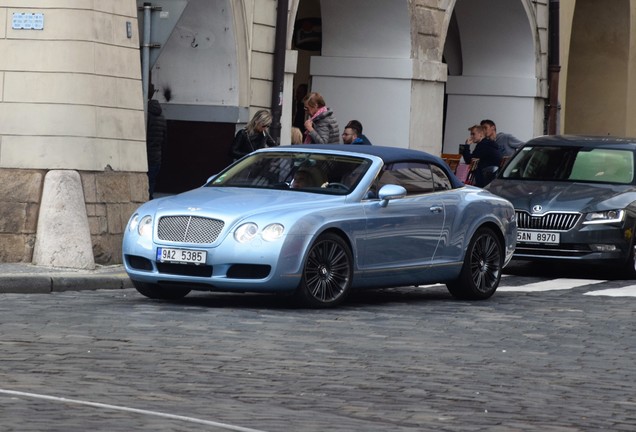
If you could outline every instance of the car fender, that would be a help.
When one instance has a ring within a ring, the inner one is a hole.
[[[464,254],[468,247],[470,241],[478,229],[485,225],[490,225],[496,227],[498,232],[501,236],[504,246],[507,250],[506,255],[511,255],[516,243],[516,221],[514,209],[510,202],[484,191],[480,191],[479,194],[488,193],[492,197],[487,201],[466,199],[464,209],[458,212],[459,216],[452,223],[450,232],[455,233],[454,237],[448,240],[452,251],[454,259],[463,260]],[[492,211],[488,206],[493,205]]]

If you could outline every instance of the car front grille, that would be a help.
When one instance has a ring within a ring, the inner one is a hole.
[[[554,230],[555,231],[566,231],[574,227],[577,223],[581,216],[579,213],[547,213],[540,216],[532,215],[525,211],[516,210],[517,225],[518,229]]]
[[[217,239],[224,226],[224,222],[220,220],[200,217],[188,216],[170,216],[160,218],[158,225],[158,238],[163,241],[182,242],[200,244],[211,244]]]

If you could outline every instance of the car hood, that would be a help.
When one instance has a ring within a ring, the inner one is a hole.
[[[140,208],[140,212],[163,214],[188,214],[226,219],[238,219],[255,215],[261,213],[280,212],[284,214],[300,210],[305,211],[327,207],[331,204],[336,205],[342,205],[345,201],[345,197],[285,190],[277,190],[225,187],[202,187],[178,195],[166,197],[149,201]]]
[[[636,188],[631,185],[619,185],[595,184],[572,182],[554,182],[501,179],[496,179],[486,187],[489,191],[512,202],[515,208],[530,211],[533,207],[538,205],[542,207],[542,212],[557,211],[571,211],[582,212],[623,208],[632,202],[636,200]]]

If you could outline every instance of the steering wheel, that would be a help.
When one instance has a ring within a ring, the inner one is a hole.
[[[349,187],[344,184],[336,182],[331,182],[327,184],[326,188],[329,189],[333,189],[340,190],[348,192],[350,189]]]

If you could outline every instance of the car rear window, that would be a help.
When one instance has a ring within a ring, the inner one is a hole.
[[[567,147],[527,146],[514,156],[503,172],[502,178],[537,180],[595,182],[621,184],[632,184],[634,177],[634,156],[632,151],[619,149],[599,148]]]

